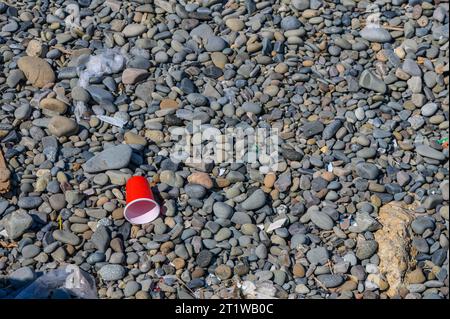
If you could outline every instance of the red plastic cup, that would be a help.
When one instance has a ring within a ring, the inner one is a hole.
[[[124,216],[131,224],[143,224],[148,223],[154,220],[159,216],[160,210],[160,206],[155,200],[151,189],[147,179],[141,176],[134,176],[127,181],[126,188],[126,202],[127,204],[124,210]]]

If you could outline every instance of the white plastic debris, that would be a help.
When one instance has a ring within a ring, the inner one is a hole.
[[[114,50],[109,49],[105,51],[98,55],[91,56],[86,64],[86,68],[80,73],[78,84],[81,87],[86,89],[89,84],[89,79],[93,77],[99,77],[105,75],[113,74],[118,72],[122,70],[125,64],[125,57],[121,54]],[[77,101],[75,104],[75,108],[74,112],[76,117],[79,122],[86,111],[86,107],[85,103],[81,101]]]
[[[268,281],[266,282],[257,282],[256,284],[250,281],[246,281],[237,284],[245,298],[250,299],[278,299],[275,297],[276,289],[272,283]]]
[[[366,25],[360,32],[360,36],[369,41],[380,42],[389,42],[392,38],[389,32],[380,25],[380,19],[381,13],[377,12],[369,15],[366,20]]]
[[[284,224],[287,219],[288,218],[284,218],[280,219],[270,224],[267,230],[267,232],[270,232],[281,227],[282,227],[283,223]]]
[[[333,170],[333,166],[331,162],[327,165],[327,170],[328,172],[332,172]]]
[[[121,71],[124,66],[125,61],[125,57],[118,53],[114,50],[106,50],[106,51],[98,55],[90,57],[86,65],[86,69],[80,74],[79,82],[79,86],[86,88],[89,83],[89,79],[92,77],[99,77],[104,75],[113,74]]]
[[[95,281],[92,275],[82,270],[77,265],[68,265],[66,266],[52,270],[42,275],[29,285],[19,291],[14,292],[12,296],[7,296],[8,299],[45,299],[50,298],[55,291],[62,290],[77,298],[86,299],[97,299],[97,291]]]
[[[97,115],[96,117],[102,121],[106,122],[112,125],[117,126],[121,128],[127,123],[127,122],[121,119],[104,115]]]

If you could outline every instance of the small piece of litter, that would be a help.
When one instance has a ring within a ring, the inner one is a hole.
[[[287,219],[288,218],[284,218],[280,219],[270,224],[267,230],[267,232],[270,232],[281,227],[285,222]]]
[[[112,125],[118,126],[118,127],[122,128],[127,122],[121,119],[116,118],[104,115],[97,115],[97,118]]]
[[[333,166],[331,162],[327,165],[327,170],[328,172],[332,172],[333,170]]]

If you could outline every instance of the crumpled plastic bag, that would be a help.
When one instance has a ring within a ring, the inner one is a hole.
[[[63,291],[75,298],[86,299],[98,299],[95,281],[92,275],[82,270],[77,265],[68,265],[63,267],[50,271],[39,277],[33,282],[19,291],[14,292],[12,295],[6,297],[6,299],[46,299],[51,298],[55,291]]]
[[[250,281],[245,281],[238,284],[239,289],[240,288],[243,295],[245,299],[279,299],[275,297],[276,289],[273,284],[269,281],[258,282],[254,283]]]
[[[108,49],[98,55],[90,56],[86,64],[85,69],[80,72],[78,84],[81,87],[85,89],[88,87],[90,78],[95,77],[99,77],[104,75],[108,75],[117,73],[122,70],[125,64],[126,59],[123,55],[112,49]],[[78,122],[80,121],[86,111],[86,107],[85,103],[81,101],[77,101],[75,104],[75,108],[74,112]]]

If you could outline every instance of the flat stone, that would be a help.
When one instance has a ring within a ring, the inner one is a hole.
[[[185,185],[184,189],[186,193],[189,197],[199,199],[203,198],[206,194],[207,190],[202,186],[197,184],[188,184],[186,185]]]
[[[392,41],[392,37],[389,32],[385,29],[381,27],[372,27],[372,25],[363,28],[360,32],[360,36],[365,39],[371,42],[376,42],[383,43]]]
[[[106,281],[116,281],[121,279],[125,277],[126,273],[126,269],[122,266],[117,264],[107,264],[102,267],[98,272],[101,278],[102,279]]]
[[[344,281],[344,279],[342,275],[334,274],[325,274],[321,275],[318,275],[317,278],[326,288],[333,288],[341,285]]]
[[[104,150],[87,161],[83,166],[84,171],[88,173],[93,173],[102,172],[108,170],[120,169],[126,167],[129,163],[131,159],[132,151],[131,147],[125,144],[121,144],[116,146],[110,147]]]
[[[25,75],[27,79],[34,87],[41,88],[51,83],[54,83],[56,78],[53,70],[49,63],[43,59],[37,57],[25,56],[20,58],[17,62],[19,68]]]
[[[383,94],[387,92],[387,87],[383,80],[382,80],[375,75],[370,71],[368,70],[364,70],[361,74],[360,78],[359,79],[359,85],[364,88],[375,91],[375,92]]]
[[[374,240],[365,240],[358,242],[358,244],[356,250],[356,256],[361,260],[367,259],[371,257],[377,251],[378,247],[378,243]]]
[[[308,251],[306,256],[308,260],[311,264],[322,265],[328,264],[327,263],[329,258],[329,254],[327,249],[324,247],[316,247]]]
[[[111,240],[111,237],[108,230],[105,226],[101,225],[99,225],[93,234],[91,238],[91,240],[94,245],[97,249],[98,251],[102,252],[106,252],[107,249]]]
[[[430,158],[441,161],[441,160],[445,160],[445,155],[441,152],[433,148],[428,145],[423,144],[419,144],[418,146],[417,144],[415,149],[418,154],[425,157]]]
[[[223,39],[221,37],[215,36],[211,36],[207,38],[205,44],[205,49],[209,52],[216,52],[221,51],[225,49],[227,45],[227,42]]]
[[[68,231],[64,230],[58,230],[60,229],[53,231],[53,233],[52,234],[54,239],[63,243],[68,244],[75,246],[76,246],[81,242],[80,238],[76,235]]]
[[[21,70],[17,69],[13,69],[15,70],[11,70],[7,78],[6,83],[10,89],[16,87],[19,82],[25,79],[25,75],[24,74]]]
[[[426,229],[430,229],[434,230],[435,226],[435,222],[433,218],[429,216],[418,216],[411,224],[412,229],[416,234],[421,235],[425,232]]]
[[[202,172],[195,172],[190,175],[189,175],[187,179],[189,183],[196,184],[198,184],[206,188],[207,189],[211,189],[213,186],[213,182],[209,174]]]
[[[57,115],[57,116],[52,117],[48,125],[48,128],[51,134],[56,136],[58,137],[67,136],[71,136],[77,133],[79,128],[78,123],[73,120],[69,118],[62,116]]]
[[[225,21],[226,26],[233,31],[237,32],[242,30],[243,29],[245,25],[243,21],[237,18],[230,18]]]
[[[228,59],[226,55],[221,52],[214,52],[212,53],[211,54],[211,60],[215,66],[223,70],[228,62]]]
[[[215,204],[214,202],[213,209],[214,215],[219,218],[225,219],[229,219],[232,216],[233,212],[233,207],[232,207],[225,203],[221,202],[216,202]]]
[[[301,27],[301,24],[297,17],[293,16],[285,16],[281,21],[280,25],[282,29],[287,30],[292,30],[297,29]]]
[[[200,251],[196,258],[196,262],[199,267],[207,267],[210,263],[212,259],[213,256],[211,252],[207,250],[203,250],[201,251]]]
[[[248,102],[244,102],[242,106],[242,108],[245,112],[249,112],[254,114],[258,114],[261,113],[262,109],[261,105],[258,103]]]
[[[41,205],[43,201],[42,198],[38,197],[31,196],[27,197],[24,197],[20,198],[17,204],[20,208],[27,209],[31,209],[36,208]]]
[[[266,196],[264,192],[260,189],[254,191],[241,205],[243,209],[248,210],[255,210],[260,208],[264,206],[266,201]]]
[[[67,109],[67,105],[65,103],[54,98],[45,98],[40,101],[40,102],[39,106],[43,109],[45,109],[61,114],[65,113]]]
[[[438,107],[436,103],[428,103],[423,106],[422,106],[421,110],[421,114],[424,116],[429,117],[435,114],[438,109]]]
[[[357,175],[361,177],[366,179],[373,180],[377,178],[380,172],[377,166],[371,163],[363,162],[359,162],[361,163],[356,164],[355,169]]]
[[[133,23],[134,24],[130,24],[126,25],[122,32],[125,37],[133,37],[138,36],[145,32],[145,30],[148,28],[145,26],[146,25]]]
[[[19,238],[23,234],[30,228],[33,223],[32,217],[26,212],[18,210],[13,212],[2,219],[1,221],[7,233],[8,237],[12,240]]]
[[[39,254],[40,252],[40,248],[34,245],[28,245],[24,247],[23,248],[21,252],[23,257],[26,258],[33,258]]]
[[[325,230],[330,230],[334,227],[334,223],[331,217],[326,213],[322,211],[311,211],[310,214],[310,218],[313,223],[318,227]]]
[[[149,74],[146,70],[142,69],[134,68],[128,68],[123,71],[122,76],[122,81],[124,84],[128,84],[132,85],[142,81],[146,79],[149,75]]]
[[[320,133],[324,130],[324,126],[321,122],[317,121],[313,121],[315,122],[309,122],[303,125],[301,128],[305,137],[308,138],[309,138]]]
[[[94,101],[100,104],[105,104],[112,103],[114,100],[114,96],[108,91],[98,86],[94,86],[90,85],[86,89]]]

